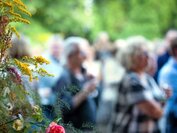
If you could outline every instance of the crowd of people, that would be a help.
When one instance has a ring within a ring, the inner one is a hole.
[[[51,64],[43,66],[49,73],[54,74],[54,77],[39,77],[39,80],[33,83],[25,82],[28,90],[30,85],[35,93],[39,94],[41,107],[45,118],[52,121],[58,118],[62,118],[62,122],[67,125],[70,124],[73,127],[81,132],[86,133],[98,132],[103,133],[172,133],[177,132],[177,62],[177,30],[173,29],[168,31],[162,40],[151,41],[142,36],[133,36],[126,39],[119,39],[111,42],[107,33],[103,32],[99,34],[97,39],[91,44],[86,38],[75,36],[67,37],[65,39],[58,35],[53,35],[47,43],[48,47],[47,51],[42,52],[42,56],[49,60]],[[31,56],[29,49],[28,41],[24,41],[24,38],[12,38],[12,47],[9,53],[12,58],[19,58],[23,56]],[[67,133],[72,132],[72,129],[65,127]],[[34,99],[29,99],[32,104]]]

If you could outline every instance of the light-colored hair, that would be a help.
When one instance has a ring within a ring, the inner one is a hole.
[[[140,49],[145,47],[146,44],[147,46],[147,42],[145,38],[141,36],[136,36],[129,38],[127,41],[127,42],[126,46],[121,48],[117,56],[118,59],[122,65],[126,70],[130,70],[134,64],[133,60],[132,59],[133,56],[139,54],[137,53],[141,52]]]
[[[94,47],[96,51],[100,51],[104,50],[109,51],[111,47],[109,39],[109,36],[107,32],[100,32],[98,35],[98,36],[95,41],[94,43]]]
[[[175,38],[177,37],[177,30],[175,29],[170,29],[166,34],[165,38],[168,42],[169,40],[169,43]]]
[[[86,42],[84,41],[88,41],[87,40],[81,37],[73,36],[71,37],[69,37],[65,39],[64,44],[64,50],[62,59],[62,63],[65,64],[66,64],[69,56],[74,52],[75,52],[77,47],[80,47],[78,48],[83,49],[81,47],[83,46],[80,46]]]
[[[9,50],[9,55],[13,58],[22,58],[24,56],[29,56],[31,55],[29,45],[29,41],[28,43],[27,37],[26,39],[23,35],[19,36],[21,37],[19,38],[14,35],[13,34],[12,41],[12,46]]]
[[[53,47],[51,46],[56,44],[56,43],[60,45],[64,44],[63,43],[63,39],[60,35],[56,34],[55,34],[51,36],[47,42],[47,45],[51,47]]]
[[[59,59],[63,50],[63,39],[59,34],[55,34],[53,35],[49,38],[49,39],[47,43],[48,46],[50,51],[49,52],[51,55],[57,59]]]

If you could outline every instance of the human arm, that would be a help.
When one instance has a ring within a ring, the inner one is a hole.
[[[166,99],[170,98],[173,94],[173,90],[176,90],[177,83],[176,82],[176,76],[175,71],[174,73],[171,69],[171,72],[169,68],[168,70],[165,66],[164,69],[163,67],[159,74],[158,81],[160,86],[164,92]]]
[[[86,82],[84,85],[82,90],[76,94],[73,98],[73,108],[76,108],[87,99],[88,95],[96,89],[96,83],[93,81],[88,81],[90,82]]]
[[[96,86],[96,83],[92,81],[90,81],[86,82],[83,86],[80,86],[84,88],[80,89],[79,90],[80,85],[75,82],[76,83],[72,83],[69,75],[65,74],[59,79],[57,83],[53,89],[53,91],[54,89],[56,94],[59,93],[58,97],[59,97],[63,104],[62,106],[61,104],[62,109],[66,110],[63,112],[67,113],[76,108],[84,102],[87,98],[90,93],[95,90]]]
[[[153,118],[158,119],[161,117],[162,117],[163,113],[163,111],[159,103],[153,100],[148,100],[150,101],[144,101],[137,104],[138,109],[142,112],[148,116]]]
[[[153,95],[152,89],[148,88],[145,88],[140,81],[140,79],[136,77],[132,78],[130,78],[128,86],[129,90],[126,95],[127,97],[128,104],[130,104],[132,106],[136,106],[139,110],[142,113],[150,117],[157,119],[161,117],[163,113],[163,111],[159,102],[156,101]]]

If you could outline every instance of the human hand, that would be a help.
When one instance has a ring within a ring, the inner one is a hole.
[[[164,92],[167,99],[171,97],[172,95],[172,90],[170,86],[166,84],[162,86],[162,88]]]
[[[93,79],[89,81],[84,84],[83,91],[84,91],[89,94],[95,90],[96,88],[97,83],[95,79]]]

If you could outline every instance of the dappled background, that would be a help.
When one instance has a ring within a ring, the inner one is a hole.
[[[141,34],[150,39],[158,38],[163,36],[166,31],[170,28],[177,27],[177,0],[162,0],[158,1],[150,0],[91,0],[57,0],[53,1],[49,0],[24,0],[32,14],[31,23],[30,25],[19,25],[19,30],[24,33],[31,37],[32,41],[42,44],[46,41],[51,33],[60,33],[64,37],[72,35],[76,35],[88,38],[92,42],[97,36],[98,32],[103,31],[107,31],[112,41],[118,38],[124,38],[133,35]],[[35,42],[33,45],[37,45]]]

